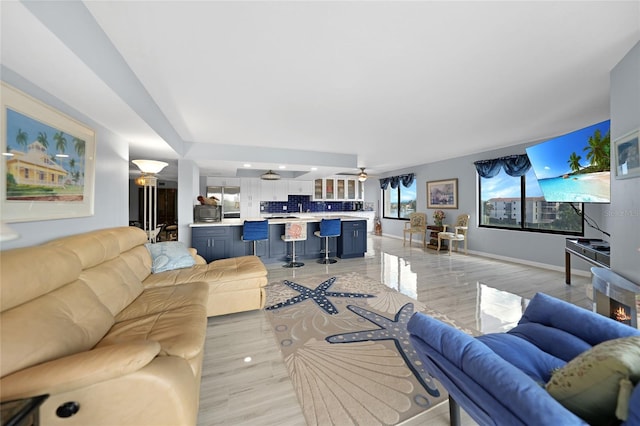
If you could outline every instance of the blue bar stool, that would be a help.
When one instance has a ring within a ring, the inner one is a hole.
[[[292,222],[287,222],[285,225],[285,233],[281,237],[283,241],[292,243],[292,257],[291,261],[283,265],[283,267],[290,268],[295,268],[299,267],[304,266],[304,263],[296,261],[295,244],[296,241],[305,241],[307,238],[307,226],[306,222],[301,222],[296,221]]]
[[[319,263],[326,264],[337,263],[337,259],[329,258],[329,252],[328,239],[333,237],[337,237],[341,235],[341,219],[337,218],[338,219],[322,219],[320,223],[320,230],[314,232],[314,235],[325,239],[325,257],[317,262]]]
[[[252,221],[245,220],[243,224],[243,233],[241,238],[243,242],[249,241],[253,242],[253,250],[252,254],[256,256],[256,245],[257,241],[268,241],[268,220]]]

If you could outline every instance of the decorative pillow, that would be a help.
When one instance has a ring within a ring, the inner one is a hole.
[[[163,242],[152,244],[149,243],[145,244],[152,257],[152,273],[157,273],[165,271],[189,267],[195,265],[195,260],[187,248],[182,242],[172,241],[168,242]]]
[[[626,420],[628,413],[629,398],[634,385],[640,380],[640,336],[635,336],[606,341],[581,354],[572,360],[565,366],[555,371],[546,386],[547,391],[564,406],[575,414],[591,424],[607,424],[616,418]]]

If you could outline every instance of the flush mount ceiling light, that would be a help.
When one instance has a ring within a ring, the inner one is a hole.
[[[366,172],[364,170],[366,169],[364,167],[360,168],[361,172],[358,175],[358,180],[361,182],[367,181],[366,180],[368,176]]]
[[[131,160],[143,173],[154,174],[158,173],[168,165],[168,163],[160,161],[139,159],[137,160]]]
[[[260,176],[261,179],[264,180],[278,180],[280,179],[280,175],[276,173],[271,170],[268,171]]]

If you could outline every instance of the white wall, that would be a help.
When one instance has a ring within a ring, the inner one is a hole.
[[[200,193],[200,184],[199,169],[193,160],[178,160],[178,239],[186,245],[191,247],[191,229],[189,225],[193,222],[193,206],[198,204],[197,197]]]
[[[477,173],[473,161],[502,157],[509,155],[524,154],[526,147],[539,142],[534,141],[505,148],[399,170],[385,175],[391,176],[404,174],[412,172],[416,174],[417,188],[417,211],[426,211],[428,215],[428,223],[433,224],[432,209],[427,210],[426,197],[426,182],[431,181],[458,178],[458,210],[447,209],[445,223],[451,223],[458,214],[467,213],[471,215],[468,244],[469,251],[505,260],[511,260],[558,270],[564,270],[564,252],[566,236],[553,234],[478,227]],[[609,204],[585,204],[585,214],[592,218],[604,231],[610,230],[610,219],[602,214],[604,210],[609,208]],[[398,220],[382,219],[383,234],[401,238],[404,221]],[[571,268],[587,272],[592,265],[573,257]],[[609,240],[607,236],[585,225],[585,237]],[[378,198],[381,193],[378,188]]]
[[[40,88],[35,86],[7,68],[1,67],[2,80],[56,109],[74,118],[95,130],[96,135],[95,190],[94,215],[89,217],[31,222],[14,223],[9,226],[21,235],[19,239],[1,243],[0,250],[32,245],[44,242],[63,236],[80,233],[102,228],[128,225],[129,199],[128,190],[128,167],[129,153],[128,142],[113,133],[87,117],[63,103]]]
[[[629,179],[612,179],[612,201],[609,209],[604,213],[609,217],[612,236],[611,240],[612,270],[633,282],[640,284],[640,177]],[[612,142],[617,138],[640,128],[640,41],[632,49],[614,68],[611,73],[611,138]],[[613,157],[612,155],[612,170],[614,170]]]

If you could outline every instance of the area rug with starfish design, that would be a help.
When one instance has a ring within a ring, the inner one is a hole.
[[[427,307],[423,304],[375,280],[357,273],[349,273],[332,276],[308,277],[271,283],[266,287],[267,297],[265,311],[271,324],[308,425],[395,425],[415,416],[446,400],[448,395],[442,386],[425,371],[416,353],[410,345],[406,325],[413,313],[420,311],[459,328],[450,318]],[[470,334],[476,334],[471,330],[462,329]]]

